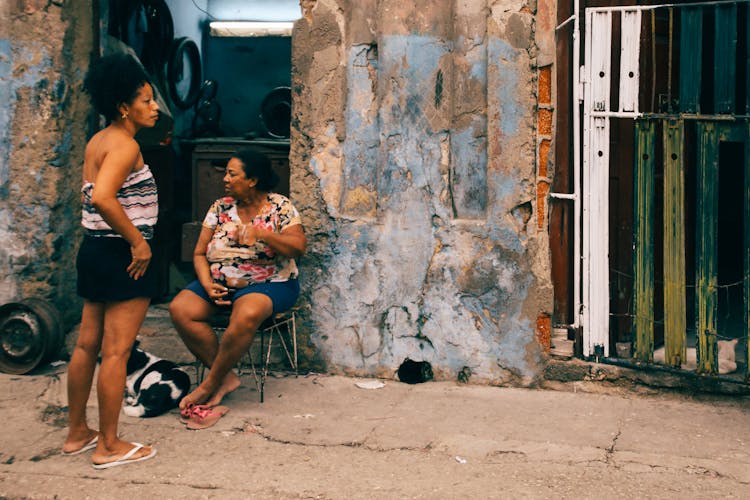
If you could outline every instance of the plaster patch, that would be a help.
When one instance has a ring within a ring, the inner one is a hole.
[[[505,29],[505,37],[514,48],[526,50],[528,49],[532,40],[531,37],[531,27],[527,24],[528,16],[523,16],[517,13],[514,13],[508,18]]]
[[[486,85],[487,77],[487,53],[486,46],[482,43],[482,39],[477,36],[473,37],[470,41],[464,36],[458,36],[456,42],[456,46],[461,47],[465,49],[461,55],[469,63],[469,71],[465,76],[469,79],[473,79]],[[456,75],[456,78],[463,79],[465,75]]]
[[[343,204],[342,211],[349,214],[374,215],[374,211],[377,199],[376,192],[369,190],[366,187],[360,186],[355,187],[355,188],[347,190]]]
[[[494,242],[501,244],[505,248],[510,249],[519,254],[524,253],[524,242],[526,238],[525,233],[520,233],[516,218],[511,214],[521,196],[518,179],[502,172],[491,172],[489,185],[490,191],[490,199],[494,201],[491,212],[488,237]]]
[[[328,75],[334,72],[334,71],[339,65],[339,50],[337,46],[332,45],[326,47],[323,49],[314,53],[313,64],[311,71],[318,74],[324,75]]]
[[[376,102],[377,96],[375,92],[377,63],[373,56],[377,51],[370,45],[358,45],[350,49],[347,70],[347,81],[348,85],[346,113],[346,140],[343,146],[344,164],[344,182],[345,190],[342,194],[342,211],[347,214],[373,216],[377,201],[375,181],[379,156],[378,152],[380,143]]]
[[[17,227],[13,223],[13,216],[7,209],[0,209],[0,241],[4,241],[0,249],[0,269],[5,269],[4,276],[2,280],[2,289],[0,289],[0,305],[9,301],[18,299],[18,276],[19,268],[24,268],[33,257],[28,250],[26,244],[18,239],[16,233],[11,231]]]
[[[341,146],[336,135],[335,124],[330,122],[322,135],[316,138],[315,143],[315,149],[311,155],[310,164],[313,171],[318,177],[321,183],[321,189],[329,210],[333,213],[338,213],[338,208],[340,204],[341,185],[342,181],[341,176],[342,159]]]

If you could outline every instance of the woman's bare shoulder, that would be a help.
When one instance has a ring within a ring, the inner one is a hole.
[[[96,133],[90,140],[85,147],[84,172],[84,180],[92,181],[105,162],[109,163],[113,162],[123,165],[129,165],[133,170],[142,167],[143,163],[139,146],[133,137],[119,131],[106,128]]]

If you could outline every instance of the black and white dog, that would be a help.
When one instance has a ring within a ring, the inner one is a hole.
[[[126,415],[134,417],[152,417],[160,415],[178,406],[180,400],[188,393],[191,386],[190,376],[173,362],[159,358],[139,348],[139,342],[135,341],[127,365],[126,391],[123,410]]]

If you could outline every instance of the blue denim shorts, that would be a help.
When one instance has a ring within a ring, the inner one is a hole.
[[[230,291],[227,297],[232,303],[240,297],[247,294],[254,293],[260,293],[266,295],[272,300],[273,308],[273,314],[277,314],[285,311],[291,308],[296,302],[299,296],[300,291],[300,287],[297,279],[291,279],[286,281],[276,282],[253,283],[243,288]],[[185,289],[194,292],[206,301],[213,304],[207,293],[198,280],[194,280],[185,287]]]

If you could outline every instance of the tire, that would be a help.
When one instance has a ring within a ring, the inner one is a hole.
[[[57,356],[60,352],[63,340],[59,315],[57,311],[51,304],[39,299],[28,299],[17,303],[6,304],[0,307],[0,371],[12,374],[25,374]]]
[[[188,109],[194,104],[198,97],[202,81],[202,76],[200,54],[196,43],[187,37],[175,39],[172,45],[167,63],[167,85],[170,97],[176,106],[182,109]],[[190,67],[190,82],[186,92],[177,87],[181,83],[184,71],[184,66],[183,64],[185,56]]]

